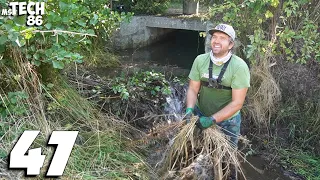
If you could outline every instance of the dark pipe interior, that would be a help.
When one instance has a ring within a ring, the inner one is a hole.
[[[134,49],[128,49],[123,51],[117,52],[121,55],[127,57],[121,60],[127,61],[127,60],[135,62],[147,61],[154,62],[161,65],[170,65],[177,66],[183,69],[191,69],[192,64],[197,55],[204,53],[205,49],[204,44],[205,38],[199,36],[199,31],[183,30],[173,30],[173,31],[165,35],[160,39],[156,42],[152,44],[145,47]]]
[[[156,61],[158,63],[165,65],[175,65],[181,68],[187,69],[191,68],[193,62],[197,55],[204,53],[204,48],[205,50],[204,44],[205,38],[199,36],[199,31],[181,30],[176,30],[166,35],[163,39],[145,48],[151,52],[151,57],[152,61]]]

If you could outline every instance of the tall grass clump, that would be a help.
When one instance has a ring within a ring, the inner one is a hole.
[[[318,102],[313,102],[309,101],[305,103],[300,103],[294,98],[288,98],[283,104],[280,108],[280,110],[276,117],[279,122],[283,124],[282,127],[287,129],[287,134],[289,146],[294,147],[298,147],[302,149],[308,150],[318,155],[320,154],[320,137],[319,133],[320,127],[320,107]],[[284,123],[288,121],[290,123]]]
[[[142,135],[122,121],[112,116],[99,112],[94,105],[84,98],[79,95],[67,82],[61,75],[56,74],[57,78],[56,84],[43,84],[41,80],[31,64],[23,58],[18,50],[13,48],[12,51],[14,55],[10,66],[6,65],[0,67],[4,80],[8,85],[1,85],[1,120],[0,127],[1,143],[0,147],[1,163],[1,172],[6,177],[16,179],[22,178],[23,174],[19,173],[15,173],[6,169],[7,159],[10,151],[20,135],[26,130],[40,130],[40,134],[36,139],[32,147],[42,147],[43,154],[47,155],[43,169],[42,167],[40,179],[47,168],[54,149],[46,146],[47,140],[52,131],[65,130],[71,130],[80,131],[62,178],[69,179],[87,179],[96,178],[109,179],[134,178],[147,179],[146,173],[146,167],[138,154],[131,149],[126,149],[126,144],[132,137]]]

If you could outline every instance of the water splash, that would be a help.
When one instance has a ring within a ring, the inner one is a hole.
[[[186,94],[188,86],[188,84],[181,85],[180,83],[171,83],[170,86],[171,90],[171,94],[167,97],[166,98],[166,105],[164,110],[165,114],[169,114],[166,117],[166,118],[169,124],[170,123],[173,121],[179,121],[183,118],[185,105],[186,99]]]

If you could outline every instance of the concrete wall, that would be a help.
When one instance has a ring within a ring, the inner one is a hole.
[[[121,24],[119,30],[117,30],[113,36],[113,40],[114,46],[117,49],[126,49],[132,47],[137,47],[141,46],[146,45],[147,38],[146,33],[146,25],[144,17],[138,18],[133,17],[130,23],[124,22]]]
[[[205,52],[209,52],[211,49],[211,35],[208,33],[207,33],[205,43]],[[210,21],[208,24],[207,22],[206,31],[207,32],[211,29],[215,27],[214,26]]]
[[[130,23],[125,22],[120,25],[120,29],[114,34],[113,39],[113,44],[116,49],[122,49],[137,48],[142,47],[148,45],[157,41],[167,34],[171,32],[175,29],[181,29],[199,31],[206,31],[208,28],[207,22],[202,21],[199,19],[188,19],[172,17],[172,18],[167,17],[145,16],[134,16],[130,22]]]

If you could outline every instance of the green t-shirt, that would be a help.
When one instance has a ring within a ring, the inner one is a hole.
[[[197,102],[197,105],[202,113],[207,116],[210,116],[217,112],[231,102],[232,98],[232,90],[210,88],[203,86],[201,86]],[[230,87],[233,89],[237,89],[246,88],[250,87],[250,74],[249,69],[246,63],[239,57],[233,54],[231,60],[222,78],[221,84],[225,86]],[[196,81],[208,81],[209,75],[209,71],[208,71],[210,60],[210,53],[198,55],[194,61],[189,76],[190,79]],[[213,73],[212,77],[217,78],[223,66],[224,65],[218,66],[213,63]],[[238,110],[233,116],[237,115],[239,112]]]

